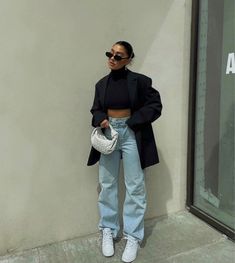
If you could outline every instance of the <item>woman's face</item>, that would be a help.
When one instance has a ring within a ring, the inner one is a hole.
[[[114,55],[112,56],[114,57],[108,58],[108,67],[112,70],[116,70],[120,69],[130,63],[130,57],[129,59],[125,47],[121,46],[123,45],[116,44],[114,45],[113,45],[110,52]],[[123,59],[118,61],[114,59],[115,54],[120,56],[125,59]]]

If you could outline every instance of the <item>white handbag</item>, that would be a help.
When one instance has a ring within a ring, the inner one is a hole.
[[[109,127],[111,130],[111,139],[108,139],[102,131],[102,129],[101,127],[97,127],[92,131],[91,138],[91,143],[94,148],[98,151],[104,154],[109,154],[113,152],[117,143],[118,137],[118,132],[114,130],[112,126],[109,123]]]

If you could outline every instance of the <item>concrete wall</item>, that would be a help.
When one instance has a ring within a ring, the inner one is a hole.
[[[181,210],[185,205],[185,198],[187,130],[187,112],[189,65],[190,15],[191,0],[151,0],[147,1],[125,0],[114,1],[106,0],[89,1],[85,0],[1,0],[0,6],[0,166],[0,254],[29,248],[52,242],[89,234],[97,231],[98,212],[97,207],[97,166],[87,167],[86,163],[90,145],[89,137],[91,129],[90,123],[91,117],[89,111],[93,98],[95,82],[108,72],[104,51],[108,50],[115,41],[125,39],[133,44],[137,58],[130,69],[144,73],[152,77],[154,85],[161,92],[164,108],[162,117],[154,124],[154,128],[161,158],[161,164],[146,170],[146,176],[149,204],[146,218],[158,216]]]

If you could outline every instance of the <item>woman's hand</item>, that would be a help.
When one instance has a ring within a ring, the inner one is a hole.
[[[108,128],[109,126],[109,121],[106,119],[104,120],[100,123],[100,127],[103,128]]]

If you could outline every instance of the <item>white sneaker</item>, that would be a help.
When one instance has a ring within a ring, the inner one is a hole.
[[[139,244],[138,240],[133,237],[129,236],[128,235],[126,246],[122,256],[122,261],[127,263],[131,262],[135,260],[137,256],[137,252],[139,247]]]
[[[104,228],[102,231],[102,252],[105,257],[110,257],[114,255],[114,250],[113,239],[112,232],[110,228]]]

